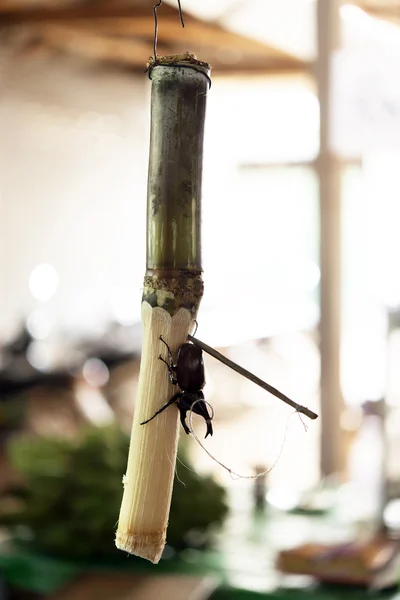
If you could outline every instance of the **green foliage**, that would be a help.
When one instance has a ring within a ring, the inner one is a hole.
[[[14,490],[14,495],[18,500],[19,511],[10,514],[2,514],[0,501],[0,521],[19,528],[22,524],[33,534],[35,547],[43,552],[72,559],[117,559],[125,556],[116,550],[113,541],[122,495],[122,475],[125,471],[130,439],[117,428],[93,428],[86,431],[79,440],[71,441],[62,439],[41,437],[16,439],[8,446],[12,465],[23,478],[25,484],[23,490]],[[178,548],[187,546],[203,538],[207,542],[214,525],[221,524],[227,512],[224,489],[208,477],[202,477],[190,470],[179,468],[179,476],[187,487],[175,482],[168,532],[168,544]]]
[[[175,481],[171,505],[170,519],[167,534],[168,543],[176,548],[193,545],[197,546],[207,542],[208,531],[215,525],[222,523],[227,513],[227,506],[225,502],[226,491],[210,477],[200,476],[193,471],[185,468],[178,464],[177,469],[178,480]],[[185,456],[182,461],[188,464],[188,460]]]

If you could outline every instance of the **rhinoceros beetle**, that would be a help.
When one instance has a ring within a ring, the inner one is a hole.
[[[177,359],[177,363],[175,366],[171,350],[161,335],[160,340],[164,343],[167,349],[169,361],[168,362],[160,355],[158,358],[164,362],[168,369],[170,379],[173,385],[177,385],[181,391],[177,393],[167,402],[149,419],[139,424],[145,425],[171,405],[175,402],[180,412],[180,418],[183,428],[187,435],[191,433],[186,421],[187,412],[191,410],[195,413],[203,417],[206,423],[207,427],[206,437],[213,434],[213,430],[211,422],[212,418],[209,413],[202,390],[205,384],[205,379],[203,355],[202,349],[190,342],[185,343],[179,348]]]
[[[177,393],[167,402],[149,419],[141,423],[141,426],[149,422],[175,402],[179,410],[182,426],[187,434],[192,433],[186,423],[187,412],[191,411],[203,417],[207,426],[206,436],[213,435],[212,418],[209,414],[202,390],[205,384],[203,350],[227,366],[292,407],[298,412],[305,415],[313,420],[317,418],[317,414],[308,408],[293,401],[284,394],[252,373],[234,362],[203,342],[194,337],[195,333],[188,336],[189,341],[184,343],[178,351],[177,363],[175,366],[170,348],[161,335],[160,339],[167,348],[169,363],[161,356],[157,357],[166,364],[171,382],[179,387],[181,391]]]

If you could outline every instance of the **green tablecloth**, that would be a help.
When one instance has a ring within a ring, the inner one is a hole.
[[[261,593],[251,592],[247,590],[224,587],[219,588],[212,596],[210,600],[260,600],[263,598],[270,600],[364,600],[368,597],[372,600],[382,599],[391,600],[400,600],[400,596],[392,592],[382,593],[378,595],[371,595],[364,589],[347,589],[342,586],[319,586],[308,590],[284,589],[279,589],[273,592]]]
[[[229,585],[229,577],[223,570],[223,565],[216,554],[206,553],[198,556],[196,561],[188,563],[184,560],[178,559],[163,561],[157,566],[145,561],[126,559],[133,564],[117,569],[143,573],[148,572],[154,575],[164,573],[214,573],[221,576],[221,585],[213,594],[210,600],[257,600],[263,598],[267,598],[271,600],[360,600],[369,596],[376,599],[400,600],[400,596],[393,590],[370,595],[365,589],[341,586],[312,584],[303,588],[289,588],[279,587],[275,590],[259,592],[236,588]],[[105,571],[107,569],[116,569],[115,565],[97,565],[70,563],[30,553],[8,551],[0,553],[0,571],[9,585],[45,595],[52,593],[68,583],[83,572]]]
[[[42,556],[25,548],[4,544],[0,549],[0,572],[9,584],[43,594],[52,593],[82,573],[111,570],[128,571],[141,574],[148,573],[152,575],[171,573],[194,574],[214,574],[220,579],[221,586],[213,595],[213,600],[249,600],[259,598],[301,600],[312,597],[316,600],[357,600],[369,594],[366,590],[336,586],[319,586],[309,579],[282,578],[276,571],[274,565],[276,552],[281,548],[293,546],[308,539],[337,541],[346,535],[346,526],[341,527],[325,517],[291,515],[270,511],[264,516],[251,514],[244,505],[242,510],[234,511],[219,538],[217,551],[186,550],[179,554],[171,552],[171,556],[162,560],[158,565],[127,555],[116,562],[98,563],[79,563]],[[375,597],[395,597],[393,591],[389,594],[374,594]]]

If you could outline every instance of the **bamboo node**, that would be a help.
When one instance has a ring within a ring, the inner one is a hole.
[[[202,279],[201,272],[181,271],[178,276],[168,277],[164,277],[156,275],[146,275],[144,279],[143,290],[143,301],[147,301],[153,307],[162,307],[172,314],[181,307],[187,308],[194,315],[197,311],[199,300],[203,294],[204,284]]]

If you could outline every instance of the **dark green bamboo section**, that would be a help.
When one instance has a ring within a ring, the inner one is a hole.
[[[149,161],[147,210],[147,257],[143,299],[153,306],[161,306],[173,315],[181,306],[196,313],[203,292],[201,256],[201,198],[204,125],[207,95],[209,87],[209,66],[197,60],[191,55],[158,58],[158,64],[151,67],[150,75],[152,80],[150,147]]]

